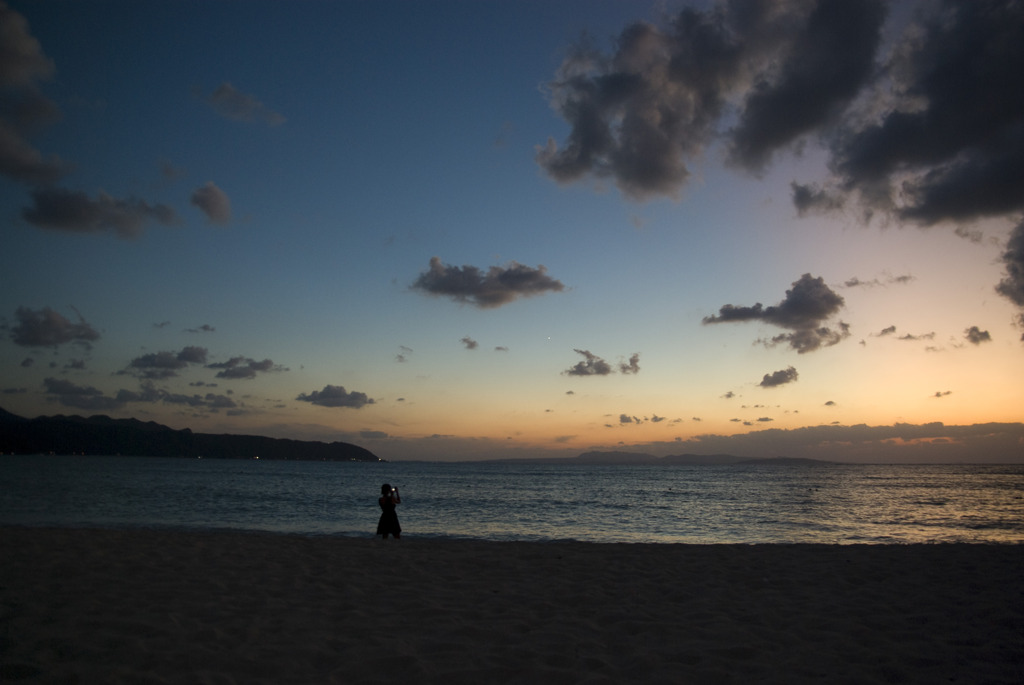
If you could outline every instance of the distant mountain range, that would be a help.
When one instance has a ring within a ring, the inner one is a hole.
[[[650,454],[619,451],[590,451],[573,458],[533,460],[533,462],[598,465],[602,464],[615,465],[728,465],[737,464],[750,465],[754,464],[797,465],[801,464],[816,465],[832,463],[827,461],[801,458],[780,457],[768,458],[751,458],[725,454],[700,455],[696,454],[683,454],[660,457]]]
[[[189,429],[175,430],[160,424],[132,419],[115,419],[102,415],[85,418],[78,416],[56,416],[27,419],[0,409],[0,453],[35,454],[39,453],[246,459],[377,462],[382,460],[364,448],[344,442],[330,443],[271,438],[262,436],[194,433]]]

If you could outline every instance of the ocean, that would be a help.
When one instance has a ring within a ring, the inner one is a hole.
[[[1024,465],[923,465],[763,464],[716,466],[644,466],[489,463],[382,463],[0,455],[0,525],[266,531],[313,536],[373,536],[380,511],[376,501],[384,481],[398,487],[403,500],[398,509],[404,537],[542,541],[562,540],[644,543],[758,543],[889,544],[957,542],[980,543],[1024,543]]]

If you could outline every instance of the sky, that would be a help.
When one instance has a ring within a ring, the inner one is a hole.
[[[802,457],[860,462],[1024,462],[1024,90],[1024,7],[1014,2],[705,1],[165,2],[8,1],[0,9],[0,407],[22,416],[103,414],[207,432],[352,442],[392,461],[564,457],[590,451]]]

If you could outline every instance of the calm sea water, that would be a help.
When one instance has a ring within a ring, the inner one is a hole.
[[[406,537],[458,537],[497,540],[575,540],[604,542],[711,543],[812,543],[1024,542],[1024,466],[885,466],[879,465],[617,466],[415,463],[343,463],[167,459],[122,457],[0,456],[0,525],[262,530],[310,535],[372,536],[379,513],[376,499],[383,481],[398,486],[403,498],[398,512]]]

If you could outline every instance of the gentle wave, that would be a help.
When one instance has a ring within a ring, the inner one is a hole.
[[[379,513],[375,499],[382,481],[400,486],[403,500],[399,513],[406,536],[517,540],[578,540],[599,542],[896,544],[930,542],[1024,543],[1024,466],[895,466],[889,465],[629,466],[391,463],[377,464],[202,460],[116,457],[2,456],[0,460],[0,523],[36,526],[144,527],[270,531],[309,535],[372,536]]]

